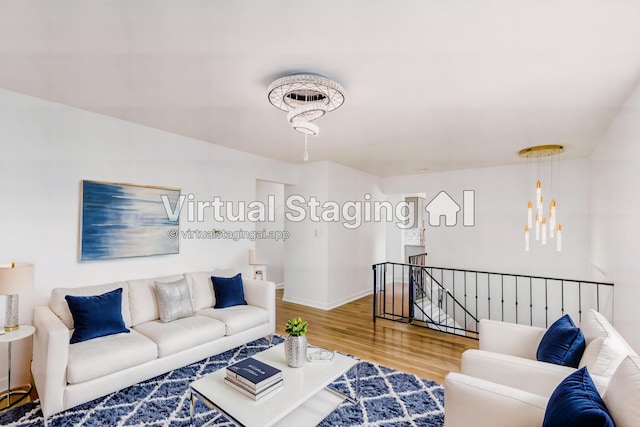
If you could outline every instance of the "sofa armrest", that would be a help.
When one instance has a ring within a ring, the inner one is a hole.
[[[541,427],[543,420],[547,402],[547,398],[528,392],[457,373],[449,373],[445,378],[445,427]]]
[[[250,279],[243,277],[243,283],[245,298],[248,304],[266,309],[269,313],[269,321],[273,329],[271,333],[275,333],[275,314],[276,310],[275,305],[275,283],[267,281]]]
[[[481,319],[479,329],[479,348],[483,350],[511,355],[525,358],[535,360],[538,346],[546,330],[542,328],[484,319]]]
[[[46,306],[39,306],[34,308],[34,325],[36,329],[33,341],[33,348],[32,373],[40,401],[43,413],[45,417],[64,410],[63,401],[64,390],[67,384],[66,379],[66,374],[68,359],[69,342],[70,338],[69,331],[62,321]]]

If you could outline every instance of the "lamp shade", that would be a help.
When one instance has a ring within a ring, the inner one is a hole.
[[[31,290],[33,286],[34,268],[32,264],[16,264],[12,263],[10,264],[0,265],[0,295],[15,295],[25,291]]]

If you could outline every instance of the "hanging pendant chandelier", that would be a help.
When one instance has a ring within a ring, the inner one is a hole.
[[[535,160],[537,176],[535,187],[535,204],[536,208],[535,221],[535,226],[533,222],[533,203],[529,199],[527,207],[527,223],[525,227],[525,251],[530,251],[530,244],[531,240],[530,235],[531,229],[535,230],[535,241],[540,242],[541,245],[546,245],[549,239],[555,239],[556,243],[556,251],[560,252],[562,249],[562,228],[560,224],[557,220],[557,204],[553,197],[553,164],[551,164],[549,181],[551,193],[548,215],[546,217],[543,202],[543,182],[545,191],[547,187],[545,182],[545,159],[561,154],[564,150],[563,145],[544,145],[524,149],[519,152],[520,157]]]
[[[319,128],[313,121],[340,107],[345,101],[344,90],[340,84],[322,75],[311,73],[301,73],[287,76],[277,79],[268,86],[268,98],[270,103],[277,108],[287,113],[287,119],[292,129],[305,135],[305,142],[304,161],[308,160],[307,140],[308,136],[318,136]]]

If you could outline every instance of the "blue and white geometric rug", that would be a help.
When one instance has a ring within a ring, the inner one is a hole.
[[[263,338],[201,361],[156,377],[50,417],[48,425],[53,427],[88,426],[189,427],[189,385],[192,381],[268,348],[268,341]],[[444,425],[444,391],[442,386],[435,382],[419,378],[414,375],[387,368],[372,362],[362,361],[358,366],[360,378],[360,398],[358,403],[353,404],[345,401],[319,425],[323,427],[381,426],[390,427],[413,426],[440,427]],[[0,414],[0,424],[22,427],[40,427],[44,425],[39,403],[35,401]],[[220,413],[197,400],[195,424],[201,425],[207,422],[217,426],[232,426]],[[355,368],[337,380],[330,386],[345,393],[355,384]],[[273,344],[283,342],[282,337],[274,335]]]

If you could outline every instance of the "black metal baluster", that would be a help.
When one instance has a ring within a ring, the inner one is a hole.
[[[549,328],[548,327],[548,294],[547,279],[544,280],[545,286],[545,327]]]
[[[518,277],[516,276],[514,276],[515,286],[515,323],[518,324],[519,324],[518,313],[519,309],[518,304],[519,304],[518,297]]]
[[[501,316],[502,316],[501,320],[504,321],[504,275],[501,275]]]
[[[533,278],[529,277],[530,305],[530,326],[533,326],[533,306],[532,287],[532,279]]]

